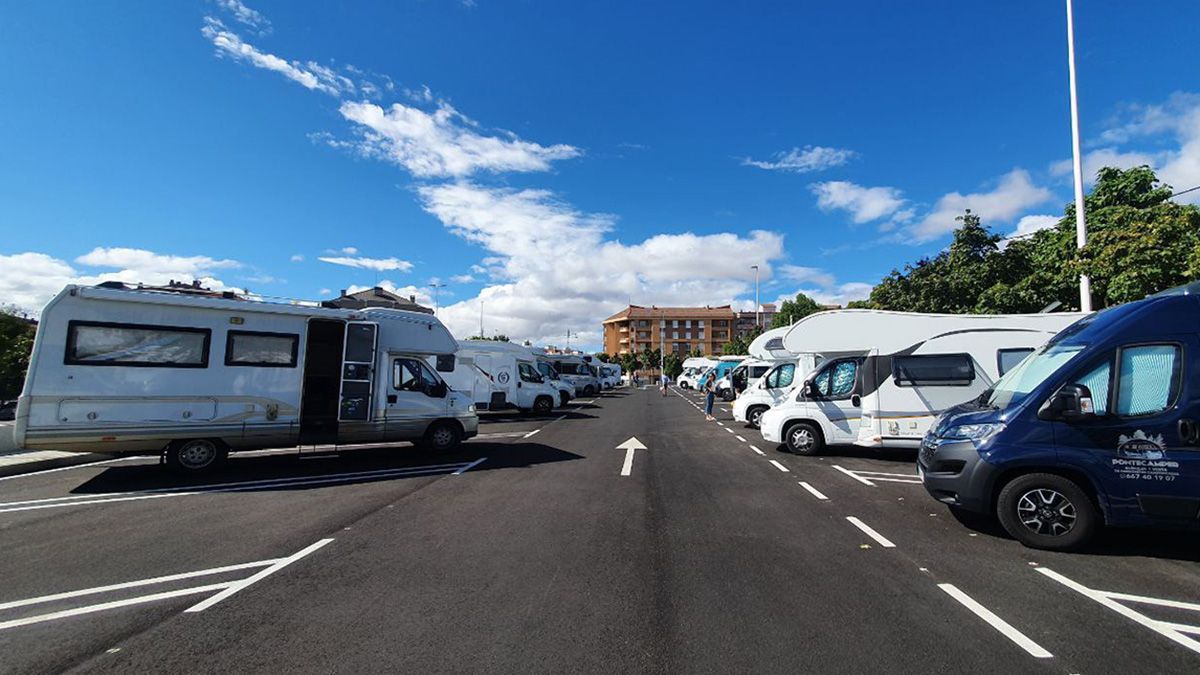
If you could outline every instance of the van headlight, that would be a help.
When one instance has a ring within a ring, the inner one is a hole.
[[[941,435],[941,439],[960,441],[969,440],[977,445],[982,445],[1004,429],[1005,425],[1001,423],[982,423],[978,424],[966,424],[949,427]]]
[[[475,413],[476,411],[476,407],[474,403],[472,403],[468,405],[467,410],[469,413]]]

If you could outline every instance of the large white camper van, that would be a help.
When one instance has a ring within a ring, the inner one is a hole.
[[[469,393],[478,410],[499,410],[511,408],[543,414],[550,412],[559,402],[559,391],[547,381],[538,369],[537,360],[527,347],[509,342],[482,340],[464,340],[458,342],[455,367],[452,372],[445,373],[444,377],[452,389]]]
[[[593,365],[589,363],[583,357],[576,355],[550,354],[546,356],[553,362],[561,377],[571,383],[575,388],[578,396],[590,396],[600,393],[601,389],[600,383]]]
[[[351,310],[251,300],[232,295],[198,296],[106,284],[102,287],[67,286],[43,311],[16,420],[15,437],[18,446],[38,450],[114,453],[162,452],[171,466],[200,471],[221,462],[229,451],[273,447],[404,441],[422,442],[438,450],[454,449],[462,439],[477,435],[478,419],[470,399],[449,389],[425,358],[435,357],[442,370],[452,369],[457,343],[434,315],[387,309]]]
[[[773,364],[762,376],[752,383],[736,398],[732,407],[732,414],[735,420],[757,428],[762,414],[784,400],[793,388],[803,382],[805,378],[815,367],[820,359],[819,355],[809,354],[794,354],[783,347],[783,337],[791,327],[769,329],[753,340],[748,349],[751,357]]]
[[[795,323],[784,337],[783,347],[798,354],[820,354],[824,363],[807,377],[792,397],[762,414],[759,425],[765,441],[786,444],[791,451],[801,454],[817,454],[825,445],[854,443],[871,447],[916,447],[939,412],[978,396],[1008,370],[1051,337],[1084,315],[1076,313],[1015,315],[942,315],[860,310],[835,310],[811,315]]]
[[[684,389],[691,388],[696,388],[697,384],[696,380],[699,375],[706,370],[717,365],[718,361],[715,359],[703,357],[690,357],[685,359],[682,365],[683,371],[677,379],[677,386]]]
[[[557,390],[560,406],[566,406],[570,400],[576,397],[577,393],[573,384],[562,378],[554,364],[540,348],[528,348],[535,358],[538,371],[549,384]]]

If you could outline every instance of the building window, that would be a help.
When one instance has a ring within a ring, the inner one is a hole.
[[[692,326],[692,321],[690,320],[686,320],[685,323],[685,327],[687,328],[691,328]]]
[[[697,327],[702,329],[703,327],[704,329],[704,320],[698,320],[697,323]]]
[[[71,365],[207,368],[211,332],[209,329],[77,321],[70,321],[64,363]]]
[[[237,331],[230,330],[227,334],[225,357],[225,364],[229,366],[289,367],[296,367],[299,336],[295,334]]]

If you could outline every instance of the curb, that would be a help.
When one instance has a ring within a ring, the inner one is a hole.
[[[114,459],[116,455],[93,453],[85,453],[69,456],[52,458],[9,464],[0,464],[0,477],[9,477],[51,469],[67,467]],[[0,455],[0,459],[4,459],[5,455]]]

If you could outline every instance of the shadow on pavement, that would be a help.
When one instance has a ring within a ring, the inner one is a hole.
[[[345,474],[368,473],[359,477],[350,477],[337,483],[363,483],[433,475],[443,475],[483,458],[484,462],[470,469],[471,473],[500,469],[528,467],[547,463],[583,459],[580,455],[542,444],[517,441],[510,443],[473,442],[452,453],[436,453],[415,448],[409,444],[349,450],[339,453],[315,455],[300,455],[296,453],[242,456],[235,454],[219,469],[194,476],[177,473],[157,464],[112,466],[72,490],[71,494],[102,494],[151,490],[178,489],[229,483],[248,484],[241,491],[294,490],[322,486],[318,484],[252,485],[261,482]],[[441,469],[424,469],[443,465],[451,465]]]

